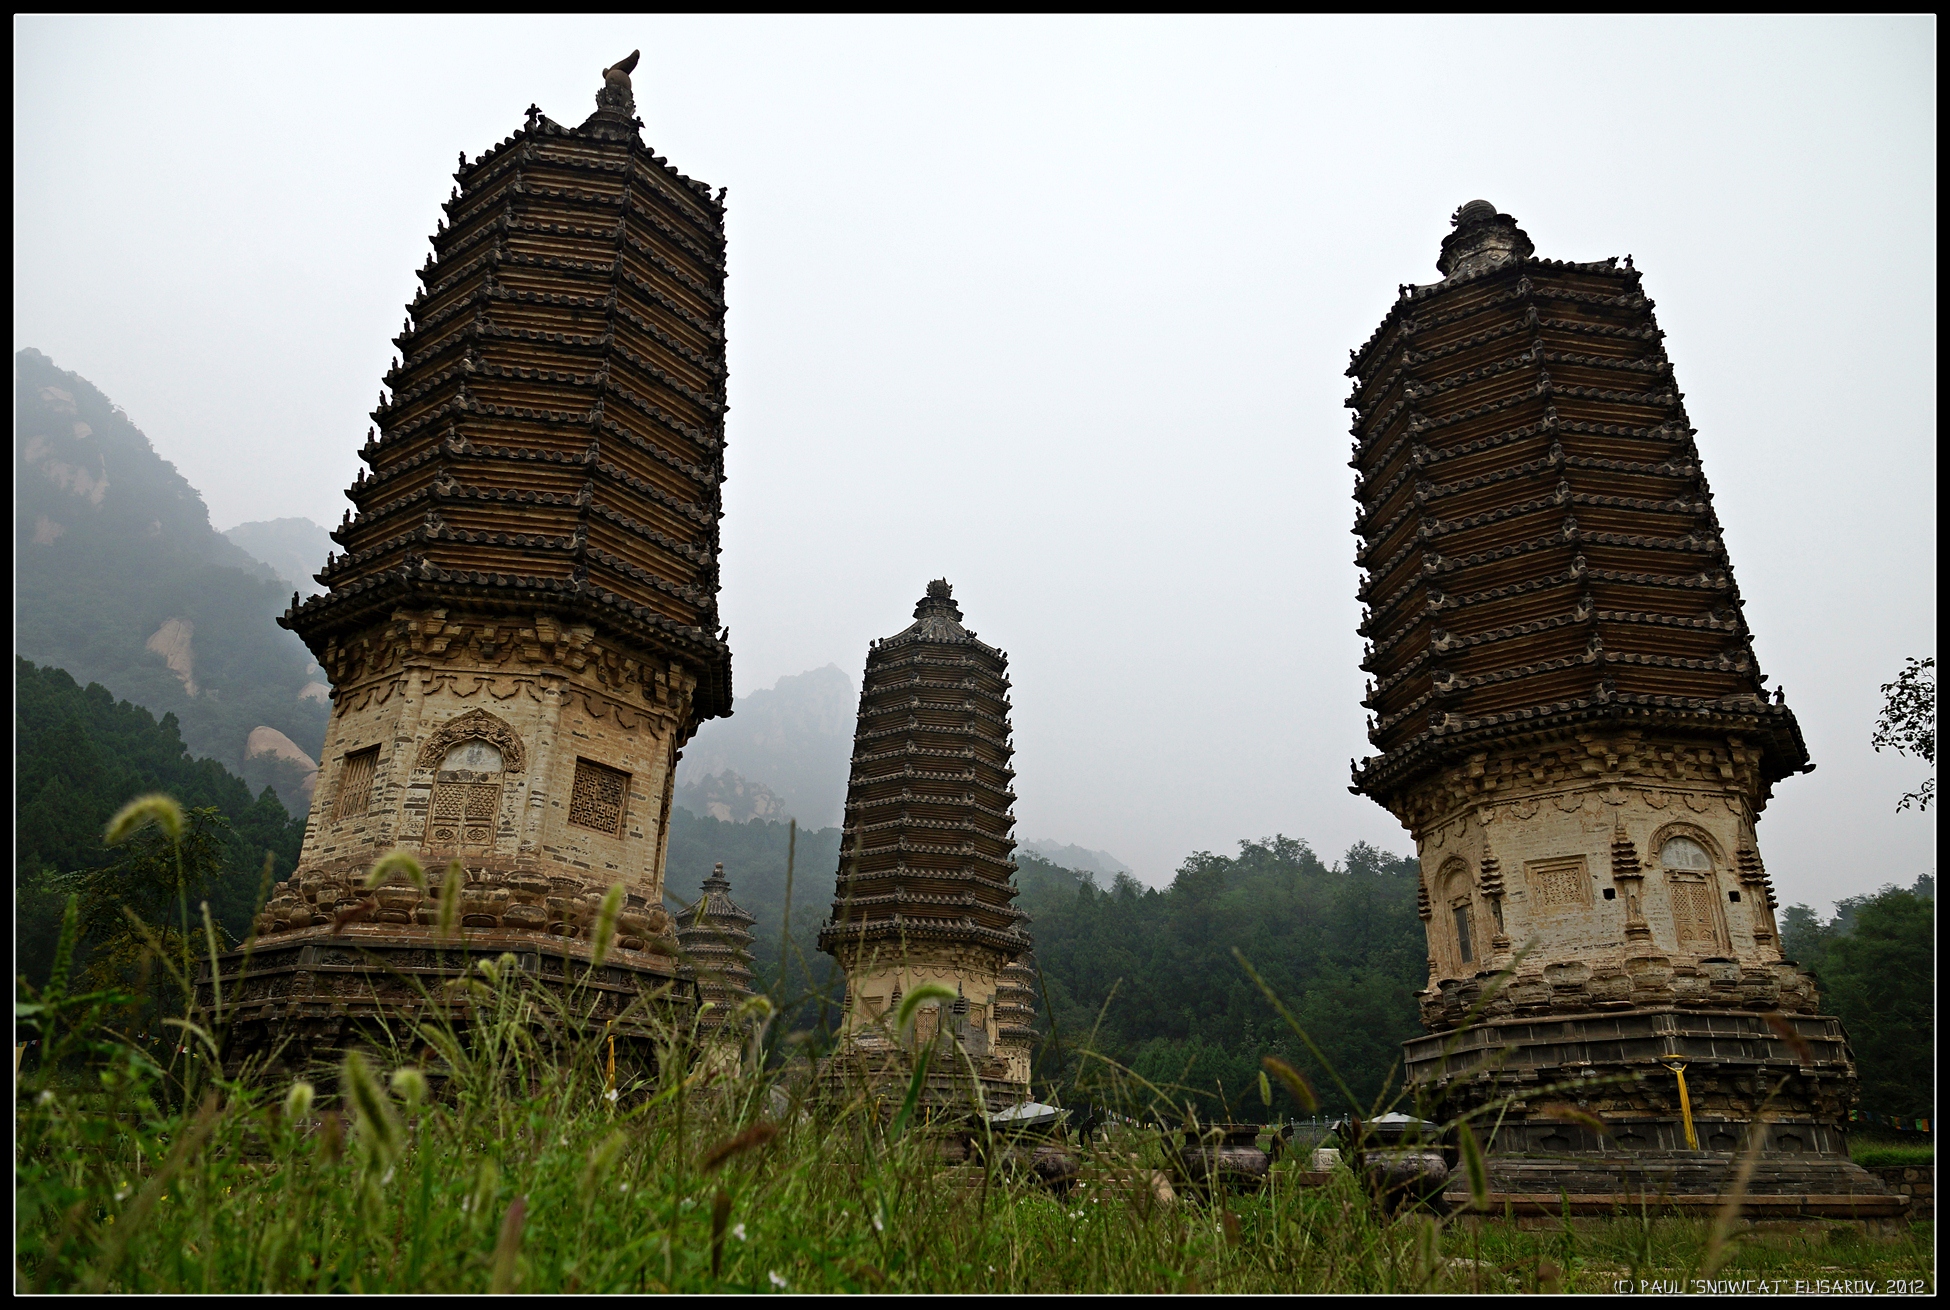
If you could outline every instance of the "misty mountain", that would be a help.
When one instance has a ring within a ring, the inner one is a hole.
[[[1107,852],[1084,848],[1071,844],[1061,844],[1049,839],[1018,842],[1018,852],[1032,852],[1046,863],[1065,869],[1102,875],[1107,880],[1119,874],[1133,875],[1135,871]]]
[[[736,699],[732,716],[706,722],[686,749],[678,771],[679,801],[701,814],[684,796],[697,796],[707,777],[730,771],[748,786],[757,783],[783,800],[786,815],[798,818],[802,827],[836,827],[841,820],[858,708],[858,688],[836,665],[780,678],[774,687]]]
[[[326,529],[306,518],[292,517],[238,524],[221,535],[256,559],[271,568],[280,579],[306,598],[324,590],[313,578],[335,546]]]
[[[270,784],[294,814],[305,810],[328,717],[327,684],[302,642],[274,622],[289,602],[291,587],[277,572],[213,529],[201,496],[100,389],[31,348],[16,359],[16,653],[39,664],[62,667],[80,684],[99,683],[112,695],[161,716],[175,714],[186,750],[218,761],[257,791]]]
[[[733,770],[699,777],[693,777],[678,787],[674,798],[677,805],[698,816],[714,818],[729,823],[744,823],[754,819],[782,821],[790,817],[786,802],[768,787],[748,780]]]

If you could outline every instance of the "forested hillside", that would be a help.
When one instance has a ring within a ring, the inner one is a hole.
[[[1119,1060],[1153,1083],[1176,1087],[1175,1098],[1247,1118],[1300,1112],[1285,1092],[1277,1092],[1270,1112],[1257,1095],[1260,1059],[1273,1054],[1309,1074],[1328,1112],[1348,1109],[1347,1097],[1261,995],[1233,954],[1236,947],[1279,994],[1365,1109],[1392,1079],[1402,1040],[1419,1032],[1414,994],[1426,981],[1426,946],[1415,906],[1416,862],[1356,844],[1336,866],[1325,865],[1305,842],[1278,836],[1242,843],[1235,858],[1201,852],[1187,859],[1168,888],[1153,891],[1123,876],[1105,888],[1022,855],[1019,904],[1028,912],[1047,999],[1039,998],[1040,1021],[1053,1030],[1040,1062],[1039,1078],[1091,1069],[1077,1054],[1086,1045]]]
[[[1019,849],[1018,904],[1029,913],[1044,994],[1038,998],[1038,1026],[1045,1035],[1036,1076],[1064,1081],[1088,1065],[1077,1053],[1086,1044],[1201,1103],[1201,1114],[1225,1105],[1246,1118],[1299,1111],[1281,1092],[1270,1110],[1258,1100],[1259,1059],[1271,1053],[1308,1072],[1332,1112],[1348,1108],[1331,1078],[1282,1022],[1231,954],[1236,946],[1281,994],[1365,1108],[1387,1083],[1402,1041],[1420,1031],[1413,994],[1426,980],[1426,946],[1415,908],[1416,864],[1360,844],[1330,868],[1303,841],[1274,837],[1241,844],[1237,857],[1194,854],[1166,890],[1148,890],[1127,876],[1101,887],[1093,875],[1065,869]],[[724,861],[735,899],[756,916],[755,971],[760,987],[777,978],[788,825],[760,820],[732,824],[678,810],[672,813],[667,887],[672,905],[693,900],[714,862]],[[831,959],[816,950],[817,929],[830,910],[841,832],[828,828],[799,832],[792,903],[791,995],[810,988],[835,1002],[840,994]],[[804,1006],[788,1027],[820,1031],[838,1018],[830,1004]]]
[[[1834,917],[1825,922],[1807,905],[1788,906],[1781,917],[1783,952],[1813,972],[1820,987],[1823,1011],[1843,1019],[1858,1066],[1861,1108],[1880,1116],[1932,1117],[1935,1094],[1934,878],[1925,875],[1909,890],[1887,885],[1878,892],[1838,900]]]
[[[37,985],[46,978],[65,894],[60,876],[111,864],[117,857],[100,840],[106,821],[129,799],[148,792],[167,792],[187,809],[214,807],[225,822],[223,871],[211,900],[213,913],[238,937],[246,930],[266,851],[271,851],[279,877],[294,868],[304,829],[268,787],[253,796],[248,786],[215,760],[191,756],[172,713],[158,720],[146,710],[115,698],[98,683],[83,688],[61,668],[40,668],[17,657],[15,724],[15,861],[17,969]]]
[[[31,349],[16,353],[16,654],[57,667],[159,714],[174,713],[189,750],[217,760],[257,788],[272,783],[293,812],[303,812],[308,771],[293,758],[299,751],[315,760],[328,717],[323,677],[298,639],[275,624],[291,593],[273,571],[213,530],[200,495],[112,402],[91,384]],[[288,740],[291,750],[260,733],[260,754],[250,756],[250,736],[260,726]]]

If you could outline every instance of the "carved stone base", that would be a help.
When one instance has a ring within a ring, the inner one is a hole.
[[[1792,1040],[1751,1011],[1664,1008],[1501,1019],[1405,1042],[1406,1072],[1425,1117],[1446,1122],[1472,1110],[1490,1161],[1492,1194],[1546,1201],[1562,1195],[1585,1197],[1582,1213],[1669,1197],[1714,1197],[1724,1192],[1752,1131],[1761,1132],[1760,1159],[1748,1189],[1755,1196],[1800,1197],[1768,1204],[1784,1213],[1860,1217],[1901,1212],[1880,1182],[1848,1159],[1844,1123],[1855,1096],[1856,1075],[1839,1019],[1814,1014],[1778,1017],[1796,1034]],[[1697,1150],[1686,1139],[1676,1063],[1682,1061]],[[1602,1132],[1577,1116],[1601,1122]]]
[[[1487,1162],[1490,1213],[1561,1215],[1567,1207],[1574,1215],[1661,1213],[1715,1214],[1725,1205],[1740,1159],[1729,1152],[1684,1151],[1614,1152],[1551,1159],[1490,1156]],[[1884,1219],[1905,1216],[1910,1200],[1891,1192],[1882,1181],[1844,1156],[1813,1157],[1762,1152],[1747,1183],[1740,1209],[1746,1219]],[[1472,1200],[1465,1180],[1454,1177],[1443,1199],[1448,1209],[1467,1210]]]
[[[456,941],[440,942],[430,929],[394,924],[351,924],[335,935],[328,928],[282,933],[220,956],[225,1072],[236,1077],[252,1061],[265,1078],[280,1080],[336,1064],[339,1053],[351,1045],[416,1047],[415,1025],[444,1019],[461,1033],[484,1018],[477,995],[447,984],[468,975],[481,979],[478,963],[512,954],[520,974],[539,983],[554,1004],[535,1006],[529,1021],[545,1042],[616,1036],[619,1082],[654,1065],[654,1053],[674,1025],[687,1024],[696,1006],[696,983],[680,977],[674,960],[660,953],[617,947],[593,970],[587,943],[528,931],[463,930]],[[197,989],[205,1008],[216,1008],[208,961],[198,968]]]
[[[912,1077],[914,1056],[891,1043],[882,1045],[856,1040],[818,1062],[815,1078],[821,1098],[839,1105],[862,1097],[875,1106],[882,1121],[890,1119],[901,1105]],[[931,1060],[919,1103],[928,1116],[957,1118],[974,1114],[976,1107],[975,1086],[979,1085],[981,1103],[990,1114],[1030,1099],[1028,1085],[1008,1079],[1005,1063],[995,1057],[966,1061],[945,1037]],[[971,1082],[970,1064],[975,1072]]]

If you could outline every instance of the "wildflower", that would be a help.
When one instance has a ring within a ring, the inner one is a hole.
[[[630,1191],[631,1186],[628,1182],[624,1182],[619,1185],[619,1192],[626,1194]]]
[[[732,1237],[742,1242],[747,1240],[747,1233],[746,1226],[742,1221],[732,1227],[730,1231]]]
[[[604,1099],[612,1103],[617,1102],[619,1093],[617,1089],[611,1088],[604,1093]]]
[[[679,1206],[680,1212],[687,1212],[694,1208],[697,1203],[695,1198],[689,1197],[685,1197],[680,1201]]]
[[[882,1210],[878,1205],[871,1216],[872,1225],[876,1232],[883,1232],[885,1225]]]
[[[779,1289],[783,1290],[787,1288],[788,1284],[787,1280],[775,1271],[768,1270],[768,1278],[773,1286]]]
[[[126,1200],[132,1191],[131,1185],[125,1181],[118,1188],[114,1194],[114,1199],[118,1201]]]
[[[44,1090],[40,1095],[38,1099],[38,1104],[44,1106],[49,1105],[54,1103],[56,1099],[55,1094],[50,1090]]]

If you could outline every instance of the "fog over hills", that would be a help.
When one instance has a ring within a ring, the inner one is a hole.
[[[732,823],[797,818],[803,829],[837,828],[841,823],[860,693],[850,677],[835,665],[780,678],[774,687],[736,699],[732,717],[705,722],[685,752],[678,771],[675,802],[694,814]],[[1108,877],[1133,871],[1110,853],[1044,839],[1019,843],[1053,865]]]
[[[326,529],[307,518],[289,517],[240,524],[224,531],[222,535],[254,558],[270,567],[280,578],[306,598],[324,591],[314,578],[335,546]]]
[[[278,627],[275,618],[289,603],[290,587],[277,571],[212,529],[203,498],[120,409],[94,385],[32,348],[16,353],[16,653],[36,663],[64,668],[80,685],[93,682],[157,715],[175,714],[185,747],[241,775],[255,791],[271,784],[294,814],[306,809],[327,721],[329,692],[321,671],[296,636]]]
[[[705,777],[731,771],[744,782],[760,784],[784,802],[786,814],[763,817],[796,817],[803,828],[837,827],[841,822],[859,694],[855,683],[834,664],[780,679],[771,689],[755,691],[736,700],[732,716],[706,722],[685,750],[678,774],[679,800],[693,806]]]

